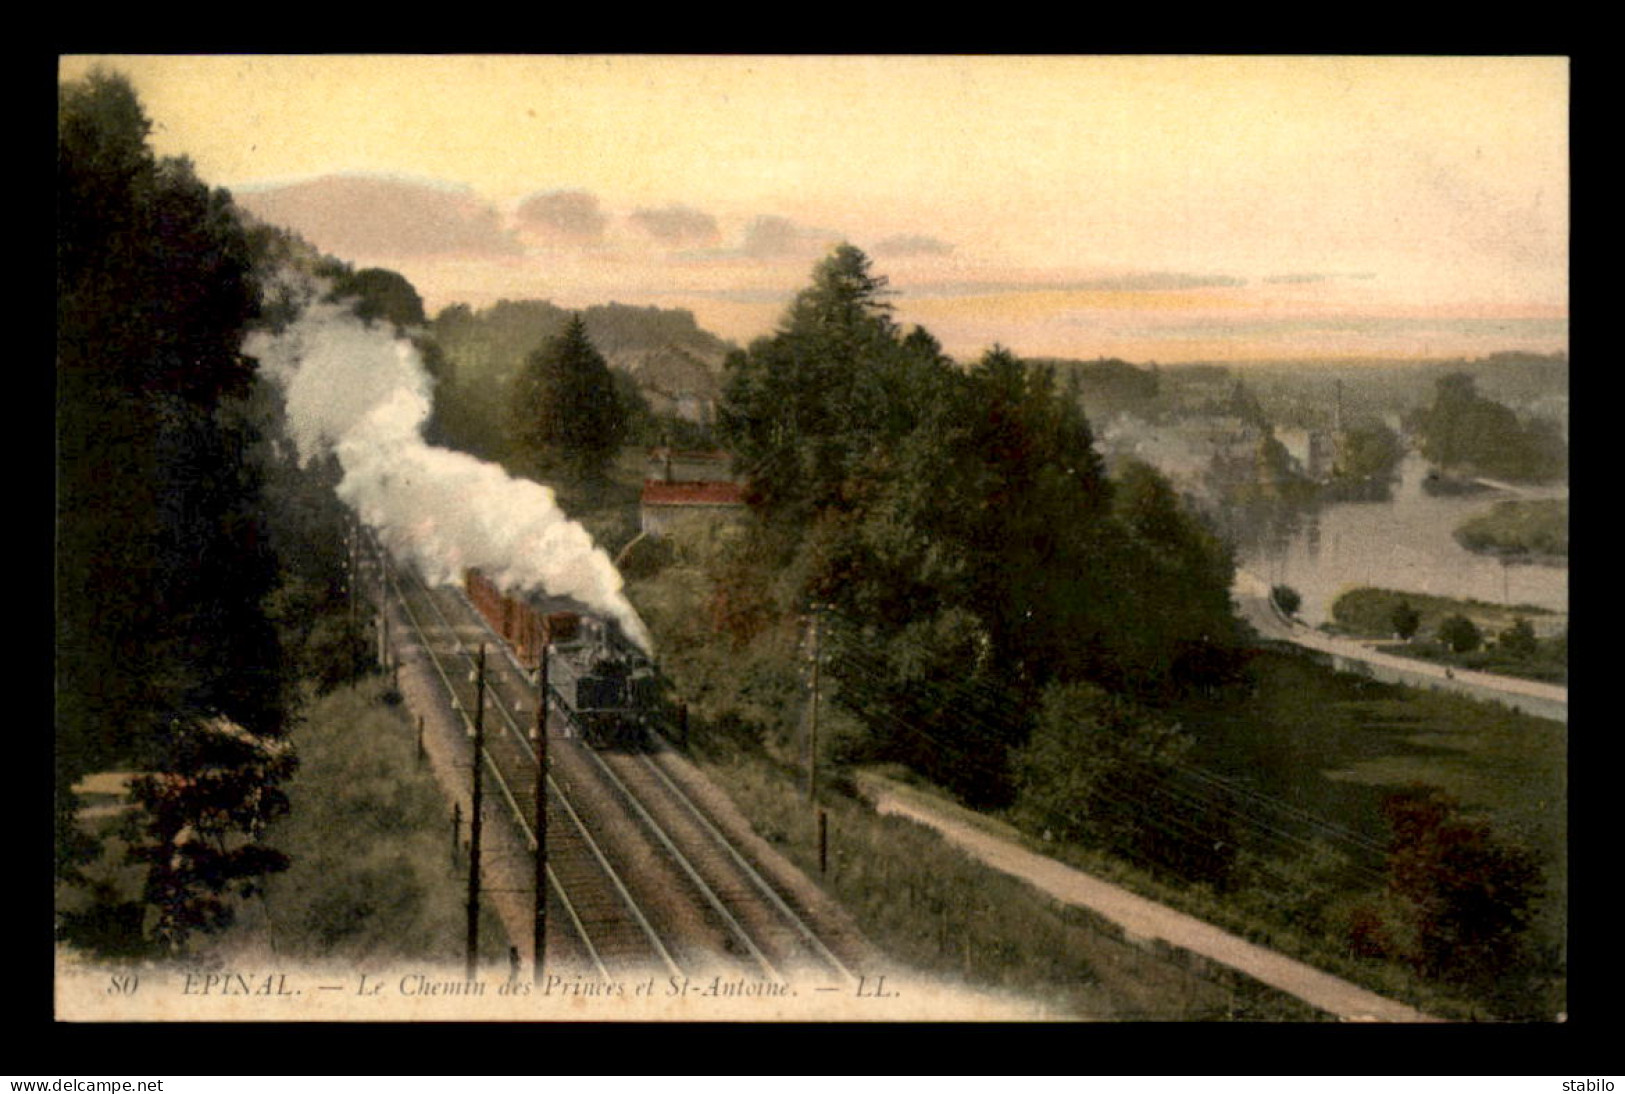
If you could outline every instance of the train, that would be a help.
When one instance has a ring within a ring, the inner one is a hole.
[[[464,587],[470,601],[526,668],[535,671],[545,647],[549,652],[549,686],[557,709],[563,709],[572,725],[591,747],[635,752],[649,746],[661,721],[662,707],[658,671],[646,654],[627,638],[619,623],[570,598],[537,593],[515,596],[504,592],[478,569],[466,569]]]

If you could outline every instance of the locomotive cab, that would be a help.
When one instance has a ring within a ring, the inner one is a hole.
[[[638,689],[634,671],[624,658],[605,653],[590,659],[588,670],[576,679],[576,710],[589,744],[596,748],[625,748],[638,746],[643,740],[643,722],[637,697]]]

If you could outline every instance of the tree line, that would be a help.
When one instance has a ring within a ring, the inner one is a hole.
[[[1556,423],[1535,416],[1522,421],[1511,408],[1481,395],[1472,376],[1459,371],[1438,379],[1432,405],[1417,409],[1408,423],[1418,440],[1420,452],[1435,465],[1448,471],[1522,481],[1550,481],[1567,475],[1568,448]]]
[[[235,903],[288,861],[268,840],[269,825],[288,809],[284,787],[298,763],[289,739],[307,679],[328,688],[365,669],[370,655],[365,637],[338,607],[347,601],[343,514],[332,492],[332,467],[302,472],[277,455],[281,403],[240,348],[252,325],[286,322],[296,306],[266,275],[278,263],[298,259],[314,270],[322,264],[285,234],[246,223],[225,191],[206,186],[186,159],[154,156],[147,143],[152,126],[127,79],[99,71],[59,87],[58,108],[55,826],[55,865],[59,881],[96,890],[91,905],[57,917],[60,937],[103,952],[174,952],[193,935],[229,924]],[[123,900],[85,876],[101,846],[79,822],[75,787],[87,774],[128,771],[138,811],[125,839],[146,880],[139,899]],[[399,296],[399,284],[364,278],[355,291],[380,303]]]

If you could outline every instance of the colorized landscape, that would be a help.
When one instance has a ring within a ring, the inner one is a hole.
[[[59,94],[56,889],[59,1014],[88,1021],[208,1017],[193,988],[244,986],[241,1018],[1561,1022],[1568,1006],[1568,605],[1567,64],[1554,58],[307,57],[63,57]],[[383,1011],[324,994],[384,983]]]

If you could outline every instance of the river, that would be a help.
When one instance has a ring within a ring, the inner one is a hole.
[[[1568,566],[1502,564],[1494,558],[1469,552],[1455,541],[1452,533],[1462,522],[1512,498],[1567,498],[1567,486],[1537,488],[1518,492],[1491,490],[1467,496],[1433,496],[1421,486],[1429,469],[1425,460],[1413,454],[1404,461],[1390,500],[1375,502],[1334,502],[1305,507],[1263,506],[1229,514],[1228,530],[1236,544],[1238,564],[1272,584],[1286,584],[1299,592],[1304,600],[1299,616],[1314,626],[1329,619],[1332,603],[1347,588],[1364,585],[1510,605],[1528,604],[1566,614],[1568,610]],[[1546,633],[1552,625],[1536,621],[1537,629]]]

